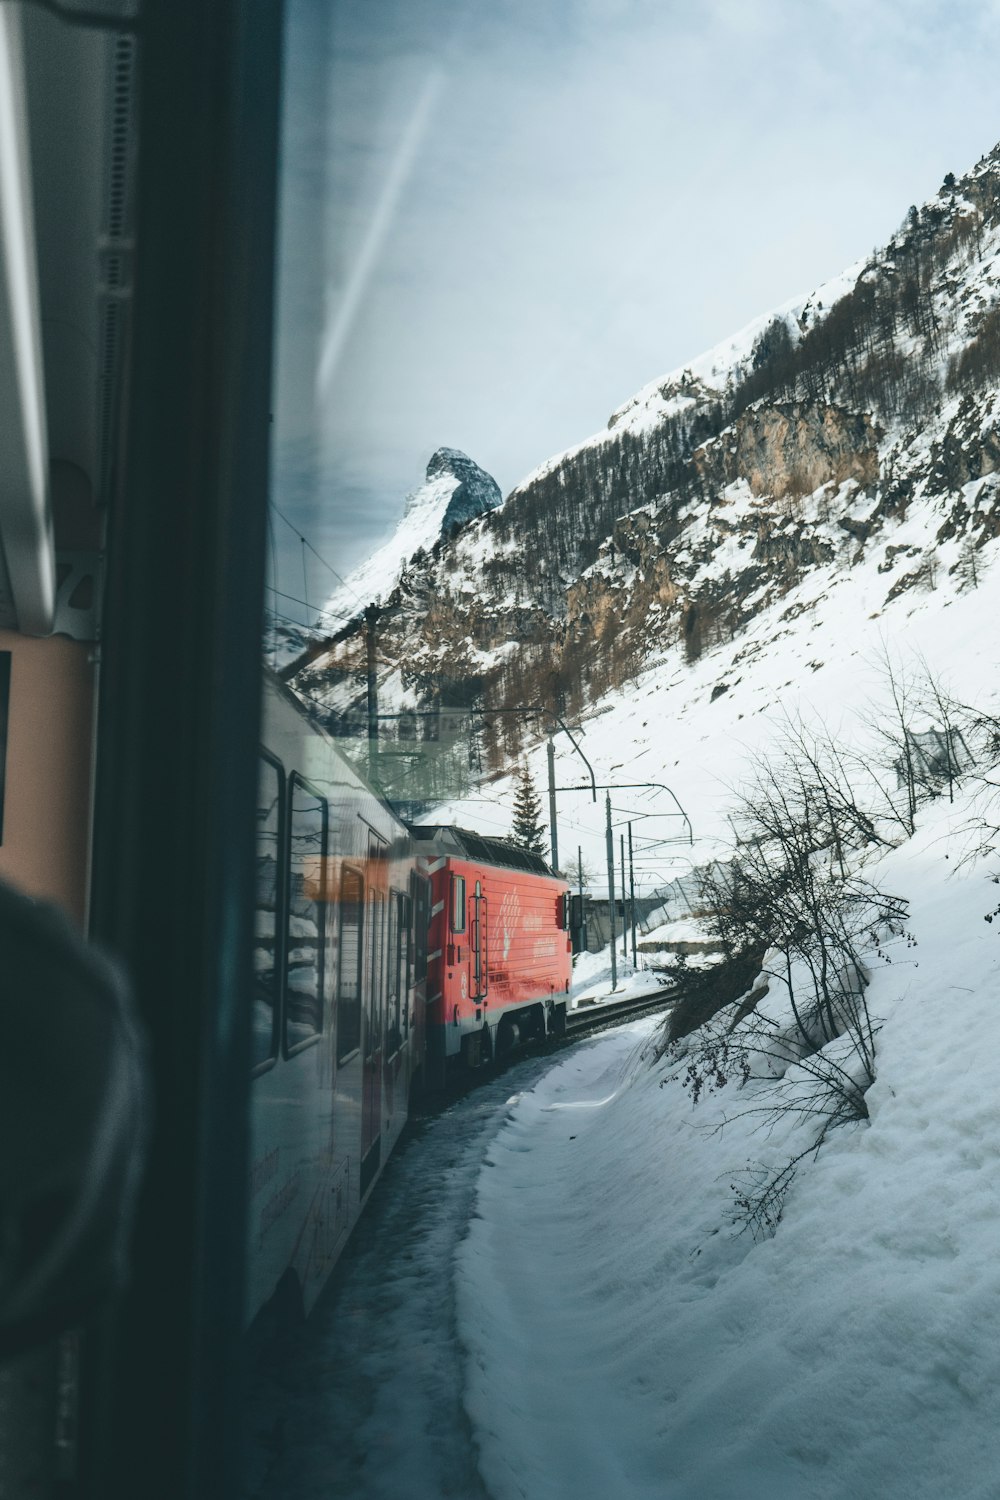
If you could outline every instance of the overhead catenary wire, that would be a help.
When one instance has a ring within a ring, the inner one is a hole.
[[[274,512],[299,539],[303,547],[311,552],[317,559],[348,592],[357,602],[362,609],[366,607],[364,603],[343,577],[313,545],[305,536],[299,527],[295,525],[272,500],[271,508]]]
[[[349,623],[358,617],[347,612],[317,606],[311,602],[283,591],[270,584],[265,584],[268,591],[279,597],[288,601],[297,603],[310,610],[316,615],[317,619],[327,617]]]

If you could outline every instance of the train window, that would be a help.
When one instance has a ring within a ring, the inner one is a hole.
[[[316,1040],[323,1028],[324,1006],[323,983],[326,902],[325,879],[329,819],[327,802],[296,774],[292,774],[290,799],[285,1016],[285,1049],[289,1054]]]
[[[364,884],[361,874],[346,866],[342,872],[340,885],[337,978],[337,1064],[342,1064],[360,1049],[364,902]]]
[[[276,1055],[276,1020],[279,999],[278,984],[280,970],[278,958],[280,898],[279,859],[284,776],[280,766],[269,758],[261,757],[259,770],[256,824],[256,875],[252,1060],[255,1071],[261,1071],[272,1063]]]
[[[452,875],[452,900],[451,923],[452,931],[456,933],[463,933],[466,927],[466,880],[463,876]]]

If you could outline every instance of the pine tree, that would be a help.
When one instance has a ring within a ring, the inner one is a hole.
[[[513,840],[531,852],[543,856],[545,855],[545,842],[541,819],[541,801],[527,765],[521,767],[515,796],[512,835]]]

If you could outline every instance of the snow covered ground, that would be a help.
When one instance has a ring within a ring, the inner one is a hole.
[[[927,516],[890,525],[881,544],[853,567],[843,560],[816,568],[733,640],[712,648],[694,663],[686,663],[681,647],[672,645],[635,681],[583,714],[581,745],[600,785],[611,785],[614,842],[633,823],[637,895],[643,896],[717,858],[726,858],[733,840],[728,821],[734,790],[777,743],[788,720],[822,725],[844,746],[871,743],[873,731],[861,721],[884,713],[888,692],[883,670],[887,654],[905,674],[919,671],[921,658],[958,699],[995,709],[998,660],[995,607],[1000,540],[989,541],[979,553],[980,586],[968,589],[945,571],[953,559],[947,543],[937,547],[940,563],[935,588],[911,588],[887,600],[893,579],[905,569],[900,548],[925,544],[937,521]],[[559,847],[572,877],[580,846],[594,896],[607,895],[604,794],[594,803],[588,789],[558,794]],[[512,775],[494,781],[473,797],[447,804],[435,816],[492,833],[509,833],[516,778]],[[582,766],[565,735],[555,735],[556,785],[569,786],[580,783]],[[656,787],[624,786],[636,782],[668,784],[690,817],[694,835],[690,845],[669,794]],[[546,753],[543,741],[526,758],[539,789],[546,786]]]
[[[253,1380],[245,1425],[247,1456],[243,1500],[489,1500],[478,1472],[477,1443],[464,1407],[467,1357],[456,1325],[454,1268],[457,1245],[467,1230],[484,1154],[520,1089],[531,1088],[552,1062],[538,1057],[522,1060],[430,1120],[419,1122],[392,1158],[332,1282],[304,1327],[290,1334],[281,1352]]]
[[[614,1002],[654,993],[663,987],[663,977],[647,964],[634,968],[630,958],[623,958],[619,940],[616,957],[616,985],[612,988],[612,971],[609,947],[597,952],[578,955],[574,961],[570,1000],[570,1009],[609,1001]]]
[[[422,1125],[393,1162],[331,1292],[255,1397],[252,1500],[526,1500],[943,1500],[996,1500],[1000,1486],[995,1410],[1000,1377],[1000,1105],[994,1072],[1000,1052],[1000,931],[987,918],[1000,901],[991,866],[962,863],[969,801],[925,807],[915,836],[868,871],[910,902],[909,931],[872,954],[868,1001],[878,1032],[868,1120],[840,1126],[799,1162],[775,1231],[757,1239],[744,1228],[736,1193],[750,1170],[775,1172],[815,1138],[815,1118],[790,1111],[767,1126],[775,1082],[764,1070],[693,1098],[686,1072],[699,1045],[697,1034],[665,1052],[660,1018],[638,1020],[548,1058],[526,1059]],[[785,1101],[807,1093],[807,1076],[793,1065],[784,1075]],[[777,983],[763,1002],[779,1020],[786,997]]]
[[[880,877],[910,900],[915,949],[898,942],[874,972],[868,1002],[880,1025],[869,1121],[841,1127],[797,1169],[776,1233],[759,1241],[741,1230],[733,1188],[751,1163],[772,1170],[802,1149],[814,1122],[791,1115],[761,1130],[769,1081],[732,1082],[694,1105],[684,1082],[687,1056],[656,1056],[657,1021],[639,1021],[569,1054],[518,1100],[487,1153],[468,1235],[457,1253],[459,1330],[468,1351],[466,1401],[492,1500],[737,1500],[839,1500],[846,1496],[936,1500],[949,1495],[995,1500],[1000,1491],[994,1408],[1000,1375],[1000,1111],[995,1071],[1000,1049],[1000,935],[983,918],[997,906],[997,890],[981,868],[955,871],[962,807],[924,819],[915,839],[886,858]]]

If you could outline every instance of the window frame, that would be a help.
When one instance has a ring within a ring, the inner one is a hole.
[[[274,920],[274,949],[275,996],[272,1011],[271,1050],[269,1056],[251,1065],[250,1075],[252,1081],[275,1067],[281,1053],[280,1041],[283,1029],[285,964],[284,949],[286,931],[285,908],[285,832],[288,776],[281,759],[262,745],[259,749],[259,760],[269,764],[278,774],[278,824],[275,859],[276,875],[276,890]],[[258,809],[260,767],[258,765]]]
[[[288,1059],[319,1043],[328,1029],[328,1007],[326,1001],[326,949],[328,934],[328,867],[330,832],[330,808],[328,799],[305,777],[295,769],[287,776],[285,803],[285,920],[283,926],[284,949],[282,969],[281,1045],[283,1058]],[[320,1008],[320,1026],[313,1034],[290,1044],[288,1038],[288,955],[291,950],[292,937],[289,927],[292,915],[291,902],[291,837],[295,788],[300,786],[321,805],[323,816],[322,848],[320,855],[321,895],[316,904],[319,912],[316,961],[317,981],[317,996]]]

